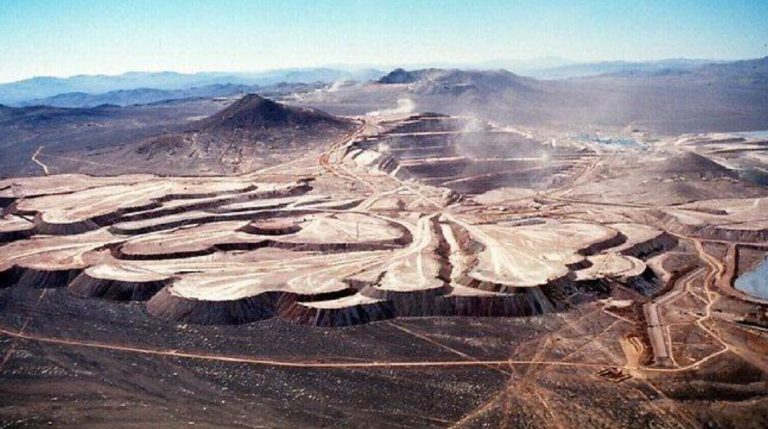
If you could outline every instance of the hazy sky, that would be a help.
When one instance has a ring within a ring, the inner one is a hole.
[[[377,0],[278,0],[156,1],[0,0],[0,83],[40,75],[64,76],[96,73],[115,74],[131,70],[159,71],[253,70],[341,63],[394,65],[401,63],[463,62],[553,56],[582,60],[633,60],[679,57],[730,59],[768,56],[768,0],[647,0],[643,1],[595,0],[558,1],[468,0]]]

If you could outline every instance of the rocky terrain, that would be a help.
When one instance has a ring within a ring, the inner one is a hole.
[[[39,166],[29,161],[35,152],[51,166],[52,171],[77,172],[82,171],[108,175],[112,168],[116,173],[131,173],[142,167],[127,165],[118,159],[98,159],[101,153],[115,151],[123,147],[160,134],[183,130],[188,124],[218,112],[230,102],[222,100],[192,99],[137,106],[122,107],[111,105],[106,105],[89,108],[62,108],[46,106],[16,107],[0,106],[0,125],[3,131],[0,135],[0,177],[10,177],[42,174]]]
[[[190,130],[198,120],[213,115],[242,96],[243,92],[257,91],[261,96],[300,108],[314,108],[338,116],[357,116],[379,111],[415,111],[474,117],[495,123],[499,127],[526,127],[566,133],[601,132],[617,134],[635,131],[671,137],[685,133],[730,132],[766,129],[768,113],[766,58],[733,62],[671,61],[655,63],[584,65],[593,72],[565,71],[582,77],[550,80],[532,78],[504,70],[400,69],[374,75],[372,70],[350,73],[324,69],[284,71],[251,78],[218,74],[180,75],[171,73],[73,77],[69,80],[41,79],[3,85],[7,93],[17,96],[30,92],[41,96],[28,96],[0,109],[0,177],[40,174],[40,170],[27,161],[39,150],[52,172],[104,174],[104,165],[111,164],[110,174],[153,173],[238,174],[257,167],[216,141],[221,139],[204,137],[198,142],[186,133],[187,144],[167,136]],[[160,159],[132,159],[133,152],[124,148],[151,138],[165,139],[170,146],[201,146],[184,153],[192,157],[173,172],[171,164]],[[206,160],[198,158],[209,150]],[[285,139],[297,140],[298,133]],[[130,165],[119,161],[128,158]]]
[[[288,107],[253,94],[236,99],[203,99],[174,101],[142,106],[121,107],[108,105],[91,108],[60,108],[43,106],[20,108],[5,107],[0,113],[0,122],[9,132],[0,139],[0,152],[4,156],[0,171],[8,175],[15,175],[21,172],[39,173],[39,168],[29,169],[29,160],[33,157],[44,161],[50,173],[60,171],[93,174],[151,173],[158,174],[227,174],[251,171],[259,166],[280,162],[299,150],[320,151],[329,139],[341,139],[352,127],[352,121],[334,117],[309,108]]]
[[[249,172],[260,166],[270,165],[284,161],[291,155],[301,150],[318,151],[327,141],[341,138],[353,128],[353,121],[335,117],[313,109],[286,106],[250,93],[216,114],[189,124],[184,132],[165,134],[126,147],[116,154],[108,153],[100,157],[108,159],[118,158],[132,160],[147,171],[182,174]]]
[[[736,277],[750,270],[768,249],[768,189],[742,171],[745,159],[762,169],[759,138],[718,135],[692,135],[663,138],[632,131],[619,137],[503,127],[472,116],[409,112],[379,106],[375,113],[343,118],[309,109],[287,106],[253,95],[166,133],[123,146],[119,159],[146,172],[116,175],[56,174],[64,168],[38,152],[27,161],[41,176],[0,179],[0,421],[18,427],[50,425],[97,427],[127,425],[159,426],[183,422],[202,426],[541,427],[762,427],[768,420],[767,302],[733,287]],[[426,75],[399,71],[386,79],[423,83]],[[173,168],[205,168],[204,174],[178,175]],[[231,150],[252,164],[224,162]],[[511,84],[526,83],[501,72],[498,78]],[[215,168],[242,166],[219,175]],[[439,84],[417,90],[442,92]],[[454,89],[464,75],[450,77]]]
[[[331,93],[319,91],[298,97],[298,103],[340,114],[360,114],[378,109],[382,105],[394,105],[398,99],[409,99],[418,111],[474,116],[506,125],[527,126],[574,131],[587,128],[636,129],[671,135],[690,132],[738,131],[767,129],[768,58],[663,70],[636,69],[573,79],[541,80],[526,77],[504,70],[479,71],[448,69],[395,70],[376,81],[343,87]]]

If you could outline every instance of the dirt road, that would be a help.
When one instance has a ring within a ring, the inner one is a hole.
[[[49,175],[49,170],[47,166],[43,163],[36,158],[40,155],[40,154],[44,146],[40,146],[32,156],[31,159],[34,163],[38,164],[43,170],[45,175]]]

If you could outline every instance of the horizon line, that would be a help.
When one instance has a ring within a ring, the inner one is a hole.
[[[87,72],[68,75],[34,75],[20,79],[8,81],[0,81],[0,85],[19,83],[35,79],[58,79],[65,80],[80,77],[117,77],[134,73],[156,74],[169,73],[192,76],[197,74],[212,73],[239,73],[243,74],[256,73],[264,73],[294,70],[310,70],[325,69],[351,71],[356,71],[386,69],[379,71],[393,70],[399,68],[410,70],[425,68],[473,68],[487,63],[504,62],[531,62],[539,60],[556,59],[566,64],[547,67],[535,67],[527,70],[546,70],[578,65],[614,63],[625,63],[629,64],[662,62],[667,61],[697,61],[717,63],[747,61],[768,58],[767,55],[748,58],[704,58],[682,57],[666,57],[654,59],[623,59],[583,60],[573,59],[555,56],[545,56],[525,58],[494,59],[465,63],[459,62],[441,61],[418,63],[396,64],[335,63],[304,66],[292,66],[258,69],[226,70],[222,69],[187,71],[181,71],[165,69],[159,70],[143,69],[131,69],[116,73],[91,73]],[[490,67],[488,69],[501,69],[516,73],[512,69],[505,67]]]

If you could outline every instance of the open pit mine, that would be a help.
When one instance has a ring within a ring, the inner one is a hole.
[[[644,261],[675,246],[678,239],[662,230],[618,219],[615,223],[531,213],[516,220],[486,221],[487,211],[463,202],[459,192],[483,193],[501,182],[515,182],[542,189],[569,181],[595,157],[568,149],[549,148],[517,132],[496,130],[467,119],[425,115],[382,124],[363,124],[362,132],[318,157],[326,175],[309,168],[299,170],[304,177],[257,173],[231,177],[191,178],[142,175],[99,178],[77,175],[56,175],[3,182],[2,198],[5,202],[0,256],[3,284],[27,287],[66,287],[73,296],[121,301],[145,301],[148,315],[172,322],[203,324],[240,324],[278,317],[297,323],[319,326],[347,326],[406,316],[529,316],[567,310],[578,296],[596,296],[616,279],[640,294],[651,297],[663,283]],[[515,147],[515,158],[504,157],[509,147]],[[482,154],[464,148],[476,149],[483,140]],[[387,129],[371,133],[371,127]],[[358,176],[367,169],[369,177]]]
[[[245,379],[264,384],[264,392],[295,392],[284,400],[308,411],[289,420],[299,425],[340,417],[313,415],[317,396],[327,398],[383,388],[402,394],[380,403],[362,398],[368,410],[334,404],[347,423],[365,425],[396,413],[390,422],[405,426],[478,427],[490,422],[534,422],[537,427],[645,426],[650,427],[759,427],[768,417],[766,374],[768,367],[768,298],[735,288],[736,279],[759,263],[768,248],[768,189],[743,178],[743,165],[760,161],[754,149],[766,147],[751,141],[736,140],[742,152],[723,147],[732,141],[722,136],[693,136],[643,143],[642,147],[617,150],[603,141],[505,128],[469,117],[424,114],[363,115],[345,120],[345,133],[323,146],[313,146],[282,163],[228,176],[90,175],[49,173],[44,155],[38,159],[50,175],[0,180],[0,285],[3,291],[0,336],[15,348],[44,347],[16,360],[18,378],[26,375],[22,362],[47,354],[87,353],[94,366],[121,364],[96,354],[124,355],[147,384],[149,359],[168,359],[176,366],[167,373],[191,391],[207,392],[208,387],[195,385],[190,370],[212,375],[234,392],[252,392]],[[231,411],[243,422],[249,419],[236,398],[232,409],[190,414],[218,421]],[[355,371],[356,380],[326,379],[322,370]],[[440,392],[433,397],[414,384],[422,377]],[[134,393],[106,393],[131,403]],[[240,375],[225,375],[229,364],[239,365]],[[272,385],[277,370],[286,384]],[[705,150],[691,142],[706,139]],[[303,385],[314,394],[295,393]],[[248,371],[274,371],[270,377]]]

